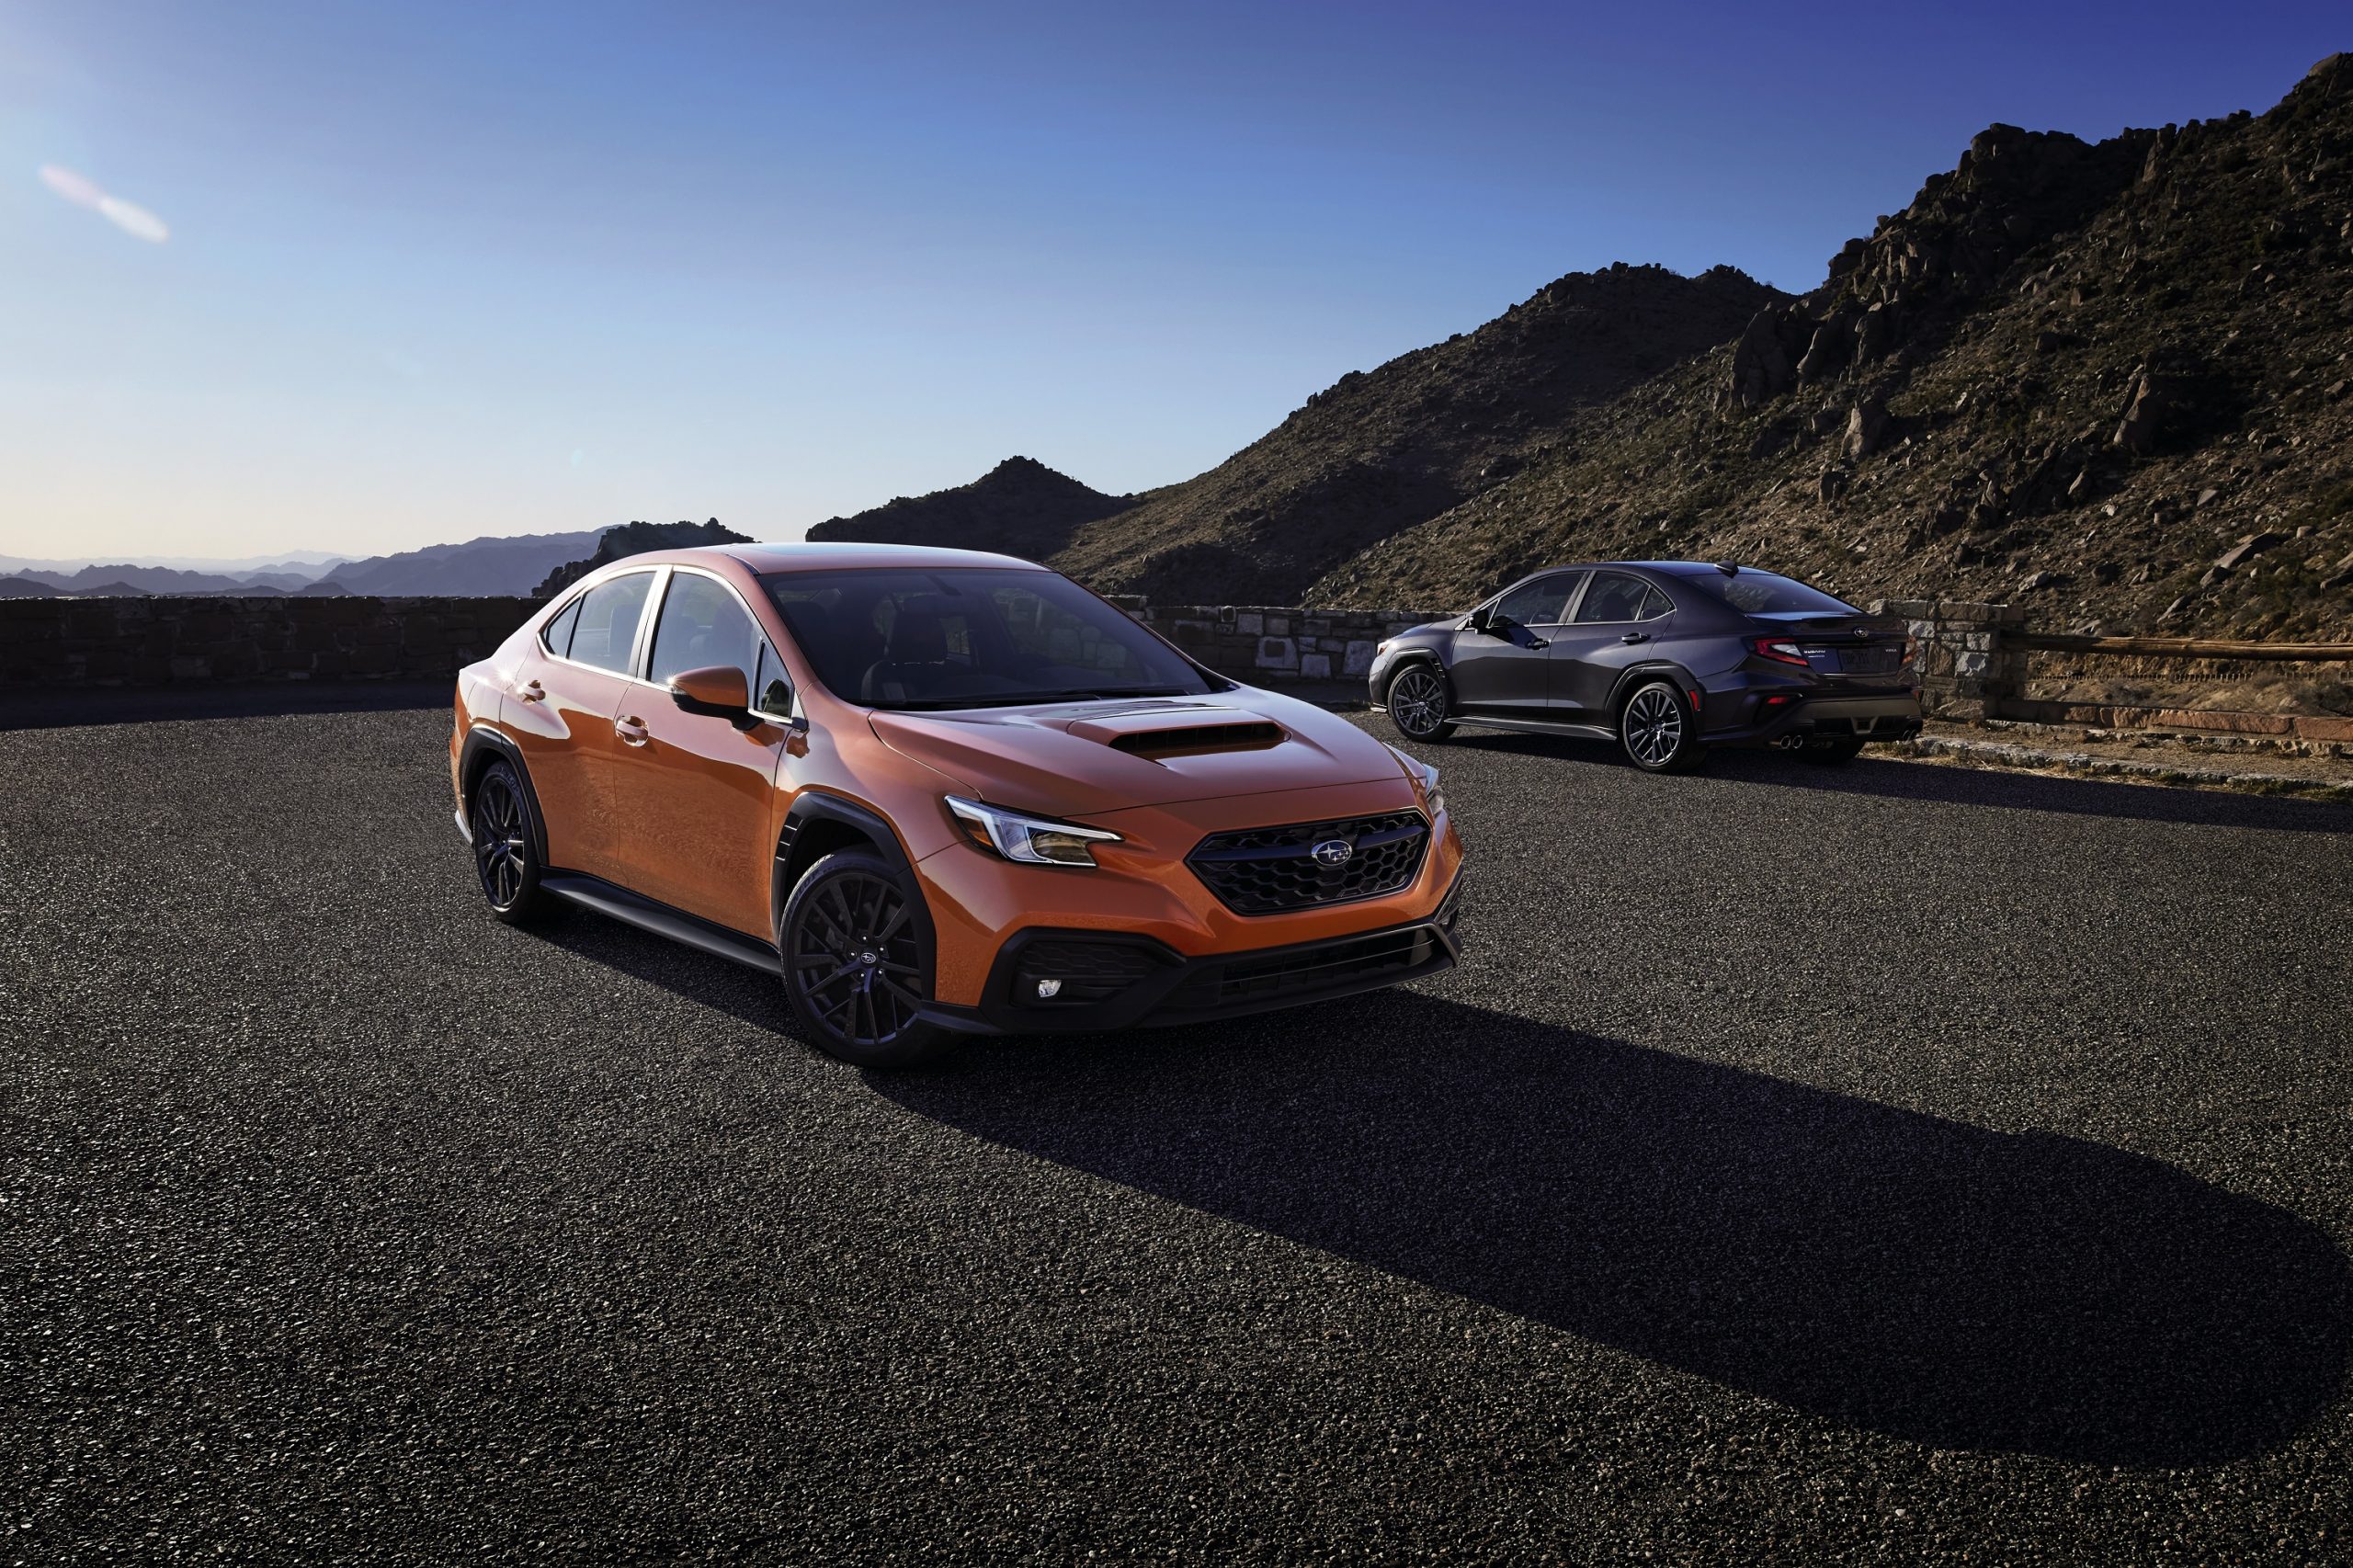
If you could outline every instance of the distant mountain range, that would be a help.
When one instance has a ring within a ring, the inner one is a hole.
[[[269,597],[278,595],[472,596],[529,596],[551,572],[596,550],[602,529],[534,536],[490,537],[364,559],[298,559],[235,571],[120,563],[95,563],[66,571],[55,563],[40,567],[0,557],[0,570],[14,573],[0,581],[0,597],[51,597],[35,589],[78,597],[136,595]]]

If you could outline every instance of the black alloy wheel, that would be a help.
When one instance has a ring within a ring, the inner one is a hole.
[[[1865,743],[1861,738],[1852,736],[1834,737],[1809,740],[1799,754],[1804,761],[1822,766],[1843,764],[1852,760],[1860,754]]]
[[[1699,765],[1705,755],[1698,741],[1694,718],[1681,692],[1665,680],[1649,682],[1633,692],[1620,710],[1619,730],[1621,745],[1630,761],[1646,772],[1661,773],[1689,771]]]
[[[1449,719],[1450,706],[1449,694],[1444,675],[1433,665],[1419,662],[1408,665],[1391,679],[1385,694],[1387,710],[1396,728],[1409,739],[1423,742],[1444,741],[1456,728]]]
[[[541,867],[529,797],[513,767],[504,760],[493,763],[477,781],[470,805],[469,823],[480,886],[494,915],[509,923],[520,923],[543,911],[547,896],[540,891]]]
[[[870,851],[842,850],[822,857],[802,875],[788,899],[779,926],[787,994],[797,1017],[813,1041],[828,1053],[861,1067],[896,1067],[913,1064],[932,1054],[948,1037],[918,1016],[928,992],[915,897],[888,863]]]

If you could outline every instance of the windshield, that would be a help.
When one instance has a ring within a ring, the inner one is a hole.
[[[1718,595],[1736,609],[1751,615],[1788,613],[1825,614],[1856,614],[1855,608],[1795,580],[1769,573],[1743,569],[1736,575],[1725,576],[1719,573],[1698,574],[1687,579]]]
[[[1122,613],[1056,574],[1018,568],[841,570],[769,574],[760,580],[824,687],[847,700],[890,709],[951,709],[1097,697],[1202,694],[1222,687]]]

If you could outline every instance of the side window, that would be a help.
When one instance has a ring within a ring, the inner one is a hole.
[[[1671,613],[1675,607],[1663,592],[1654,585],[1649,588],[1643,599],[1638,619],[1645,621],[1662,618]]]
[[[1557,625],[1582,574],[1563,573],[1542,577],[1509,591],[1497,604],[1494,614],[1522,626]]]
[[[653,581],[652,573],[634,573],[603,584],[583,597],[569,650],[569,658],[602,669],[627,675],[642,613]]]
[[[1627,622],[1642,619],[1641,613],[1649,587],[1643,581],[1622,573],[1597,573],[1578,610],[1576,620],[1579,624],[1600,622]]]
[[[756,653],[761,641],[756,627],[733,594],[722,583],[694,572],[679,571],[672,574],[655,627],[647,679],[657,686],[688,670],[728,665],[743,671],[747,692],[756,689]]]
[[[779,719],[789,719],[791,713],[793,692],[790,678],[777,654],[763,639],[759,643],[756,665],[757,676],[752,689],[752,706],[754,710]]]
[[[541,633],[541,642],[548,652],[558,656],[567,656],[580,611],[581,600],[576,598],[544,627]]]

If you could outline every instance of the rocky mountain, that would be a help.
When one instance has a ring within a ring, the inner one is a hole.
[[[596,539],[593,552],[552,569],[529,593],[534,597],[546,599],[596,569],[623,558],[655,551],[750,541],[748,537],[726,528],[714,517],[700,525],[683,520],[670,525],[635,521],[606,529]]]
[[[2353,636],[2353,56],[2325,60],[2270,112],[2130,132],[2096,144],[1997,125],[1977,137],[1953,171],[1931,176],[1910,205],[1840,252],[1816,291],[1759,310],[1736,336],[1610,402],[1583,410],[1528,469],[1332,568],[1307,591],[1316,603],[1465,604],[1521,570],[1552,560],[1610,556],[1732,559],[1797,572],[1853,597],[1946,596],[2026,603],[2051,628],[2311,638]]]
[[[52,584],[35,577],[17,575],[0,578],[0,598],[50,598],[62,597],[63,591]]]
[[[385,596],[517,596],[529,594],[549,573],[597,548],[599,533],[592,530],[532,536],[489,537],[344,562],[335,567],[334,579],[349,594]]]
[[[1759,311],[1782,303],[1784,295],[1726,267],[1688,279],[1658,267],[1620,267],[1564,277],[1478,329],[1339,380],[1250,447],[1205,474],[1144,496],[1139,505],[1082,528],[1053,563],[1099,588],[1233,602],[1296,603],[1313,582],[1382,540],[1483,494],[1557,454],[1564,428],[1578,412],[1603,403],[1716,344],[1729,343]]]
[[[852,517],[833,518],[811,527],[807,536],[813,541],[855,540],[986,549],[1040,561],[1064,549],[1084,525],[1129,508],[1133,497],[1107,495],[1030,458],[1015,456],[972,483],[912,498],[902,497]]]

